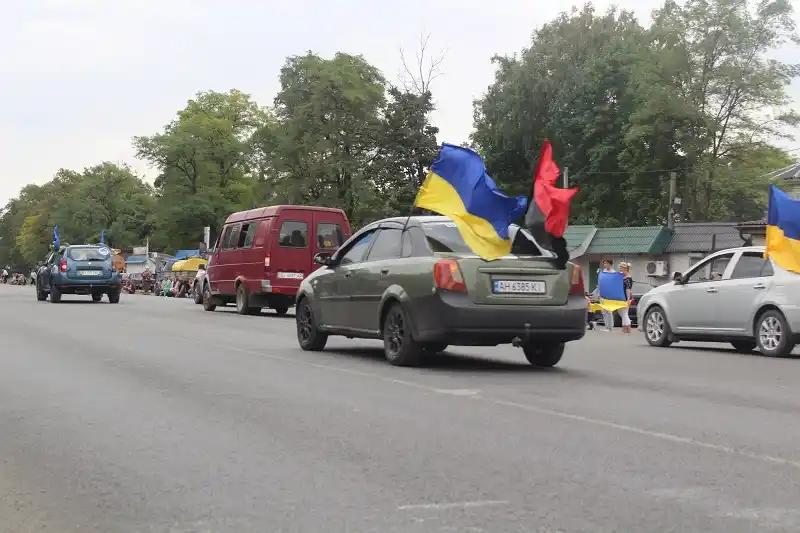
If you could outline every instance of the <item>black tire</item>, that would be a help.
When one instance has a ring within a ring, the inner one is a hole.
[[[523,350],[526,358],[531,365],[542,367],[551,367],[556,365],[562,358],[565,346],[564,342],[531,342],[523,346]]]
[[[195,285],[193,291],[193,300],[195,304],[200,305],[203,303],[203,294],[202,290],[199,289],[195,283]]]
[[[671,329],[664,310],[659,306],[654,306],[646,312],[644,323],[644,332],[646,340],[651,346],[662,347],[667,347],[672,344]]]
[[[287,314],[289,307],[285,305],[280,305],[273,308],[278,316],[284,316]]]
[[[51,286],[50,295],[50,299],[51,303],[60,303],[62,295],[60,290],[55,286]]]
[[[448,348],[448,345],[444,343],[427,343],[422,345],[422,349],[426,352],[431,354],[435,354],[443,352]]]
[[[782,313],[776,310],[767,310],[758,317],[755,328],[755,337],[758,349],[763,355],[770,357],[778,357],[790,354],[794,348],[795,344],[792,339],[792,333]]]
[[[251,315],[255,314],[258,310],[258,308],[251,307],[249,304],[249,297],[246,289],[243,284],[239,284],[236,289],[236,309],[238,314],[243,315]]]
[[[756,346],[756,340],[738,340],[736,341],[730,341],[735,350],[740,353],[744,353],[748,354],[753,352]]]
[[[384,350],[386,358],[392,365],[401,366],[415,366],[421,363],[423,352],[422,347],[413,339],[410,320],[406,312],[400,304],[393,303],[384,317],[383,326]]]
[[[328,339],[328,334],[319,330],[317,326],[312,307],[307,298],[303,298],[297,305],[296,316],[296,325],[298,342],[301,348],[306,351],[321,351],[324,349]]]
[[[37,283],[36,290],[37,301],[45,301],[47,298],[47,292],[43,291],[39,287]]]
[[[121,290],[119,289],[115,289],[117,290],[112,290],[108,292],[108,298],[110,303],[113,304],[118,304],[120,300]]]
[[[217,306],[216,302],[211,292],[209,283],[205,283],[203,287],[203,307],[205,311],[214,312]]]
[[[94,293],[90,296],[92,297],[92,301],[96,303],[101,301],[103,296],[103,294],[101,293]]]

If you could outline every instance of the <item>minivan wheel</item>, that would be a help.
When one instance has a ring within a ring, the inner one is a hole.
[[[37,297],[37,301],[45,301],[47,298],[47,292],[44,291],[39,288],[37,283],[36,291]]]
[[[401,366],[415,366],[421,362],[422,354],[422,348],[412,337],[410,320],[400,304],[396,303],[391,306],[384,319],[383,328],[384,349],[386,358],[392,365]]]
[[[739,340],[735,341],[730,341],[735,350],[740,353],[752,353],[756,345],[756,341],[752,340]]]
[[[280,305],[273,308],[278,316],[283,316],[287,314],[289,307],[284,305]]]
[[[790,354],[794,347],[794,343],[792,340],[792,334],[784,317],[778,310],[768,310],[759,316],[756,325],[756,340],[759,351],[764,355],[770,357],[776,357]]]
[[[103,296],[103,294],[101,293],[92,293],[91,298],[92,296],[92,301],[96,303],[101,301]]]
[[[646,314],[644,323],[645,335],[647,341],[650,345],[658,347],[666,347],[670,346],[672,342],[671,337],[671,330],[665,314],[662,308],[658,306],[653,306]]]
[[[205,282],[203,289],[203,304],[204,310],[210,312],[215,311],[216,307],[217,307],[212,294],[211,293],[209,284]]]
[[[61,297],[62,295],[60,290],[55,286],[51,286],[50,295],[50,299],[51,303],[60,303],[61,301]]]
[[[306,351],[320,351],[324,349],[328,339],[328,335],[318,329],[314,316],[312,307],[305,297],[298,304],[296,312],[296,325],[298,342],[301,348]]]
[[[561,342],[528,342],[522,347],[527,360],[534,366],[547,367],[555,366],[561,360],[565,347],[565,343]]]
[[[241,315],[251,315],[255,313],[256,309],[249,305],[249,298],[244,284],[238,284],[236,291],[236,305],[237,313]]]

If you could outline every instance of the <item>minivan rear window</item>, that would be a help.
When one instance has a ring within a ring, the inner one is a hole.
[[[332,223],[319,223],[317,226],[317,240],[318,248],[323,249],[335,250],[339,248],[344,240],[342,231],[340,225]]]
[[[103,247],[71,247],[68,252],[68,257],[76,261],[104,261],[110,258],[110,252],[109,248]]]
[[[464,241],[455,223],[446,221],[432,222],[423,223],[422,227],[432,252],[473,254],[471,250]],[[538,256],[542,255],[541,249],[530,234],[518,226],[512,224],[509,228],[509,235],[512,240],[511,255]]]
[[[292,221],[285,221],[282,225],[280,230],[279,239],[280,246],[287,247],[304,248],[307,246],[308,238],[308,226],[306,222]]]

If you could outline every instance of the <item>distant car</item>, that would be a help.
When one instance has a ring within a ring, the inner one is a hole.
[[[112,252],[108,247],[100,245],[73,245],[62,247],[48,255],[46,261],[37,269],[36,284],[37,301],[45,301],[49,295],[51,303],[59,303],[63,294],[71,294],[90,295],[95,302],[99,302],[105,293],[111,303],[119,303],[121,288],[121,277],[114,267],[112,259]]]
[[[514,246],[510,255],[495,261],[484,261],[470,251],[453,222],[445,217],[411,217],[404,232],[404,217],[375,222],[360,230],[332,256],[319,254],[315,260],[325,266],[303,281],[298,294],[296,320],[298,341],[303,350],[323,350],[329,335],[383,339],[386,358],[394,365],[414,365],[420,363],[423,355],[441,352],[449,345],[472,345],[489,346],[511,343],[522,347],[529,362],[539,366],[554,366],[561,359],[566,342],[582,338],[585,332],[586,302],[579,268],[571,264],[559,270],[554,256],[541,248],[528,233],[516,226],[509,227]]]
[[[648,343],[655,346],[666,346],[681,340],[720,342],[730,342],[738,352],[752,352],[756,347],[763,355],[774,356],[789,354],[800,339],[800,275],[784,270],[772,261],[763,257],[764,247],[743,247],[716,252],[695,265],[685,273],[675,273],[671,283],[652,289],[640,299],[638,307],[639,323]]]
[[[634,327],[638,327],[637,309],[639,300],[642,295],[640,294],[632,294],[632,302],[628,309],[629,317],[631,320],[631,325]],[[604,325],[603,317],[601,312],[596,312],[592,314],[592,320],[599,325]],[[614,327],[621,327],[621,318],[617,312],[613,313],[614,319]]]
[[[231,214],[226,221],[214,248],[209,254],[207,275],[202,286],[204,309],[212,311],[219,305],[235,302],[239,314],[251,314],[260,312],[266,306],[283,316],[294,303],[301,281],[318,267],[312,259],[319,252],[333,253],[350,234],[350,225],[343,210],[322,207],[282,205],[261,208]]]

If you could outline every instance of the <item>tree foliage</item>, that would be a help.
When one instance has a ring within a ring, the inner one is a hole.
[[[552,139],[559,159],[582,190],[574,210],[577,221],[601,224],[664,223],[670,169],[679,173],[679,193],[685,198],[683,216],[690,220],[703,220],[744,211],[728,194],[731,162],[768,157],[766,152],[757,148],[780,135],[784,124],[794,122],[794,115],[786,112],[786,85],[797,73],[796,67],[768,59],[768,53],[794,34],[790,5],[784,0],[762,1],[752,10],[745,0],[688,0],[683,6],[669,0],[655,14],[651,28],[643,28],[629,12],[612,10],[598,15],[590,5],[560,17],[535,32],[530,46],[518,57],[496,57],[496,80],[475,106],[474,144],[484,153],[490,173],[517,193],[529,190],[535,149],[546,136]],[[764,181],[750,179],[740,192],[752,198],[763,198]],[[762,199],[746,212],[764,208]]]

